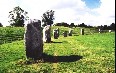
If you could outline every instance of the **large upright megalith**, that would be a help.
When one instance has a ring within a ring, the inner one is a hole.
[[[84,29],[82,27],[81,31],[81,35],[84,35]]]
[[[72,36],[72,29],[70,29],[68,35],[71,36]]]
[[[56,29],[53,30],[53,35],[54,39],[58,39],[59,34],[58,36],[58,30]]]
[[[109,30],[110,34],[112,31],[113,30]]]
[[[58,38],[60,34],[59,29],[60,28],[55,29],[57,30],[58,36]]]
[[[99,29],[99,33],[101,33],[101,29]]]
[[[64,37],[67,37],[67,31],[64,31],[63,34]]]
[[[43,30],[43,41],[49,43],[51,42],[51,32],[50,34],[51,30],[51,25],[53,24],[54,16],[54,11],[52,10],[49,11],[49,10],[43,14],[42,19],[43,24],[42,25],[44,29]]]
[[[48,25],[44,27],[43,32],[43,41],[48,43],[51,42],[51,32],[50,34],[51,30],[51,26],[49,25]]]
[[[41,21],[40,20],[36,21],[38,20],[34,21],[31,21],[31,22],[27,24],[25,31],[24,38],[25,42],[26,54],[27,58],[40,59],[42,57],[43,49],[43,45],[42,34]]]

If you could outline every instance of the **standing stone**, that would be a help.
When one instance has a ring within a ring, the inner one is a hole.
[[[70,28],[69,32],[69,36],[72,36],[72,30]]]
[[[101,29],[99,29],[99,33],[101,33]]]
[[[84,29],[81,29],[81,35],[84,35]]]
[[[43,41],[45,42],[49,42],[47,43],[51,42],[51,33],[50,35],[51,30],[51,26],[49,25],[48,25],[44,27],[43,32]]]
[[[54,29],[53,32],[54,39],[58,39],[58,30],[56,29]]]
[[[27,58],[40,59],[42,56],[43,50],[43,46],[42,33],[41,22],[39,19],[38,21],[34,21],[28,24],[27,24],[24,36],[25,42],[26,54]]]
[[[63,34],[64,37],[67,37],[67,31],[64,31]]]
[[[59,28],[55,29],[57,30],[58,36],[59,38]]]
[[[108,31],[111,33],[111,30]]]

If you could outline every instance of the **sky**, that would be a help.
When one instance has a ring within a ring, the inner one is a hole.
[[[28,12],[28,15],[30,19],[37,19],[42,20],[41,16],[43,16],[41,15],[47,11],[47,10],[51,10],[55,11],[54,16],[55,18],[54,23],[67,22],[65,23],[71,24],[69,23],[74,23],[76,25],[83,23],[85,23],[87,25],[95,26],[106,25],[110,25],[111,23],[115,23],[115,0],[0,0],[0,24],[1,22],[3,26],[7,26],[9,25],[8,21],[9,21],[8,15],[9,17],[9,11],[12,11],[14,7],[19,6],[24,10]],[[24,23],[27,24],[27,22]]]
[[[91,9],[94,8],[98,8],[100,5],[100,0],[81,0],[84,1],[87,7]]]

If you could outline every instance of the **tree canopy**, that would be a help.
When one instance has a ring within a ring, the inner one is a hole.
[[[54,18],[55,20],[54,15],[54,11],[52,10],[48,10],[47,12],[43,13],[42,19],[43,25],[42,24],[43,27],[47,25],[50,25],[50,27],[53,23]]]
[[[2,23],[0,23],[0,27],[3,27]]]
[[[11,11],[10,10],[9,15],[10,21],[9,22],[11,26],[22,27],[24,26],[24,21],[28,20],[29,17],[27,16],[28,12],[24,11],[23,9],[18,6],[16,7]]]

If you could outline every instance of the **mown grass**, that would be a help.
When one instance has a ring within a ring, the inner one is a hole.
[[[24,28],[22,27],[0,27],[0,44],[9,43],[13,41],[20,40],[22,40],[24,37]]]
[[[8,43],[18,40],[22,40],[24,38],[25,28],[23,27],[0,27],[0,44]],[[70,29],[74,30],[73,31],[74,36],[75,35],[79,34],[77,35],[80,35],[80,29],[82,28],[79,27],[75,28],[61,27],[57,26],[53,26],[51,29],[51,33],[52,31],[51,36],[53,36],[53,29],[59,28],[60,30],[60,34],[61,36],[64,31],[68,31]],[[91,33],[90,29],[86,28],[85,30],[85,34],[91,34]]]
[[[19,41],[11,42],[13,43],[8,43],[0,45],[0,73],[115,73],[115,34],[114,32],[112,33],[106,33],[98,34],[98,33],[90,35],[76,35],[79,33],[75,33],[75,36],[73,35],[74,36],[63,37],[61,34],[60,37],[57,39],[53,39],[53,36],[52,39],[53,43],[44,43],[44,53],[48,54],[47,55],[43,61],[35,62],[31,61],[31,63],[27,63],[25,52],[24,42],[23,40]]]

